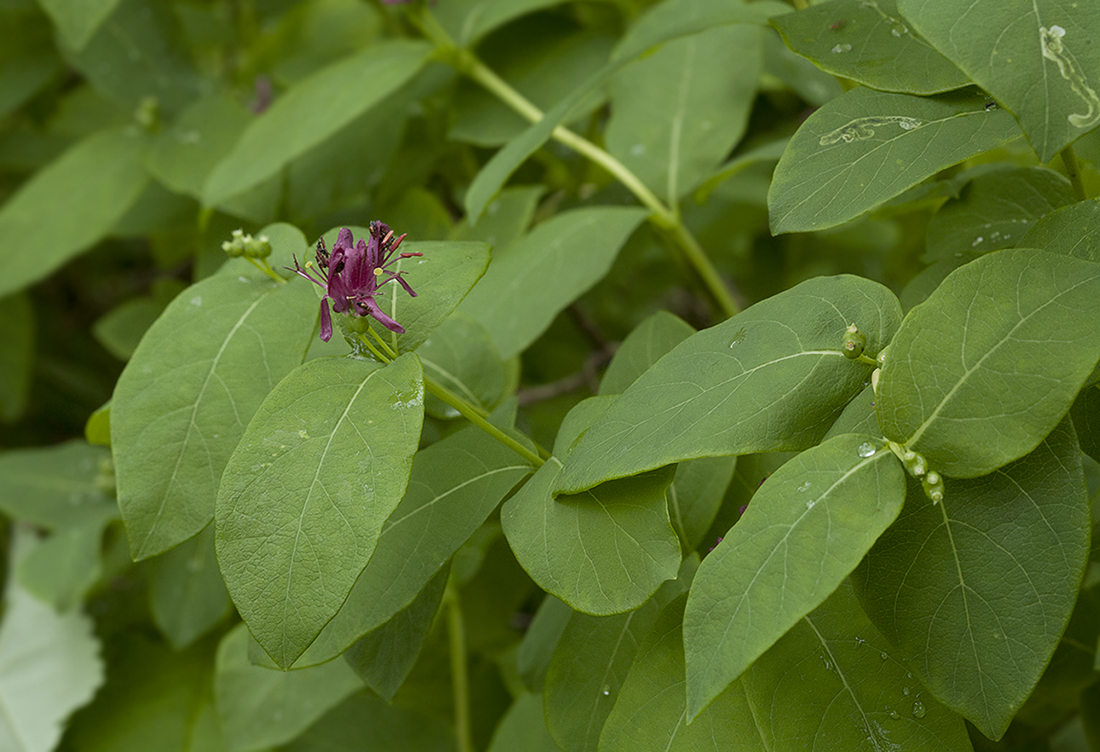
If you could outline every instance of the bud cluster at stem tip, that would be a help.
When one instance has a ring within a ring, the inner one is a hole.
[[[853,323],[846,330],[842,345],[842,351],[847,358],[854,360],[859,358],[863,353],[866,346],[866,335],[859,330],[857,326]]]
[[[270,255],[273,249],[267,237],[262,235],[255,239],[251,234],[245,234],[242,229],[237,229],[232,232],[232,240],[223,242],[221,248],[231,257],[240,257],[262,259]]]

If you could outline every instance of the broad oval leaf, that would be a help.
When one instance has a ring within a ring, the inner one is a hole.
[[[960,752],[972,749],[963,719],[933,699],[897,656],[891,643],[876,629],[862,609],[847,581],[815,610],[804,617],[743,675],[741,683],[752,707],[769,707],[771,712],[760,714],[759,732],[766,741],[766,749],[778,752],[800,752],[813,749],[833,749],[857,752],[883,752],[890,749],[911,752]]]
[[[1020,247],[1040,248],[1050,252],[1064,254],[1095,262],[1100,261],[1100,199],[1075,203],[1057,210],[1039,219],[1019,242]]]
[[[295,665],[299,667],[327,661],[336,656],[363,635],[377,628],[411,603],[450,558],[482,524],[508,492],[532,470],[527,461],[473,425],[416,453],[406,494],[383,526],[375,553],[355,583],[345,603]]]
[[[1065,420],[1030,455],[984,477],[967,480],[948,479],[944,501],[933,506],[914,483],[903,513],[874,547],[856,574],[861,598],[874,622],[898,649],[897,657],[910,665],[935,697],[971,721],[989,738],[999,738],[1041,676],[1068,622],[1089,552],[1090,513],[1077,441],[1071,424]]]
[[[925,455],[932,468],[953,477],[979,477],[1032,451],[1064,416],[1100,354],[1100,265],[1032,249],[1011,249],[984,256],[950,274],[927,301],[911,310],[891,345],[878,383],[876,408],[885,436]]]
[[[950,200],[940,208],[928,223],[926,261],[965,259],[993,251],[1018,245],[1022,247],[1044,247],[1020,241],[1030,224],[1060,207],[1075,202],[1070,180],[1048,168],[1003,166],[981,173],[968,182],[957,199]]]
[[[363,686],[361,681],[346,663],[338,661],[300,671],[284,672],[253,665],[248,661],[248,632],[244,624],[239,624],[222,638],[217,651],[214,680],[214,690],[220,727],[227,746],[231,750],[260,750],[293,740],[330,709]]]
[[[154,622],[173,648],[178,651],[186,648],[215,626],[230,611],[230,600],[215,557],[214,525],[208,525],[201,533],[153,560],[149,580],[149,602]]]
[[[599,395],[614,395],[624,391],[651,366],[685,339],[696,332],[694,328],[673,314],[663,311],[659,311],[643,321],[623,340],[607,368],[600,383]]]
[[[422,361],[426,375],[475,406],[486,411],[493,409],[501,399],[506,380],[506,367],[488,333],[478,322],[461,314],[448,316],[416,352]],[[457,418],[460,414],[456,410],[429,393],[425,408],[434,418]]]
[[[621,207],[595,207],[563,212],[540,225],[494,260],[484,277],[474,288],[458,310],[480,322],[490,333],[502,357],[508,358],[522,351],[549,326],[557,314],[596,283],[606,274],[623,244],[647,215],[647,209]]]
[[[211,521],[221,473],[253,414],[275,383],[300,364],[317,319],[315,296],[304,282],[280,285],[263,278],[240,276],[229,270],[191,286],[174,300],[146,334],[119,379],[112,402],[111,427],[119,504],[136,561],[162,552],[195,535]]]
[[[611,114],[605,133],[608,151],[628,168],[663,201],[675,203],[693,190],[720,165],[745,132],[763,64],[763,28],[741,24],[719,27],[667,43],[619,72],[610,83]],[[654,91],[671,92],[671,96],[654,97]]]
[[[776,18],[773,23],[791,49],[809,59],[820,69],[878,90],[929,95],[961,88],[971,81],[962,71],[930,45],[911,31],[898,11],[896,0],[830,0]]]
[[[64,263],[102,239],[138,198],[149,182],[141,161],[143,139],[122,130],[104,130],[96,133],[79,142],[27,181],[0,209],[0,298],[42,279]],[[32,242],[45,231],[48,242]]]
[[[291,372],[264,400],[227,464],[217,501],[217,555],[230,595],[254,637],[280,668],[289,668],[338,610],[374,552],[383,524],[405,492],[423,421],[423,389],[421,365],[415,354],[406,354],[384,367],[355,359],[320,358]]]
[[[790,142],[775,171],[768,198],[772,231],[776,234],[834,227],[874,208],[926,178],[965,159],[1003,145],[1019,135],[1019,129],[1009,113],[995,108],[985,109],[990,100],[969,90],[925,98],[858,88],[826,103],[804,122]]]
[[[905,475],[901,465],[889,450],[876,450],[869,437],[847,433],[800,454],[776,471],[756,494],[741,519],[703,561],[692,586],[685,613],[684,630],[689,718],[693,718],[788,630],[835,591],[900,512],[905,493]]]
[[[41,0],[40,4],[53,20],[66,44],[70,47],[78,50],[83,47],[96,31],[101,23],[110,15],[119,4],[119,0]]]
[[[840,348],[846,327],[854,322],[867,336],[867,352],[875,353],[889,341],[901,319],[900,307],[890,291],[876,283],[854,277],[842,276],[812,279],[760,303],[721,324],[690,336],[634,382],[591,428],[565,462],[555,491],[574,493],[609,479],[619,478],[690,458],[806,448],[819,441],[848,401],[863,388],[872,368],[846,359]]]
[[[296,84],[274,102],[270,108],[247,128],[234,149],[209,176],[204,187],[204,204],[214,206],[253,187],[314,146],[320,143],[408,81],[427,60],[432,47],[424,42],[395,41],[372,46],[363,52],[330,65]]]
[[[953,0],[898,0],[899,9],[919,33],[1015,114],[1043,163],[1053,158],[1057,152],[1100,123],[1100,47],[1095,43],[1100,36],[1100,5],[1088,2],[1064,3],[1057,0],[975,0],[964,7]]]

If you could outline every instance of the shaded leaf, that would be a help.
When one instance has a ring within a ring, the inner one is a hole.
[[[218,561],[231,597],[258,642],[280,667],[289,668],[334,616],[374,552],[383,524],[404,495],[423,420],[422,367],[414,354],[404,355],[386,366],[352,359],[323,358],[304,364],[281,381],[259,407],[227,465],[217,499],[216,547]]]
[[[602,378],[599,389],[599,395],[612,395],[622,393],[651,366],[685,339],[695,333],[694,328],[673,314],[663,311],[659,311],[640,323],[624,340],[616,352]]]
[[[230,600],[215,557],[213,525],[209,525],[197,535],[154,559],[149,584],[150,609],[157,626],[176,650],[183,650],[216,625],[230,610]]]
[[[1020,133],[1015,122],[1005,110],[985,110],[988,99],[969,90],[924,98],[857,88],[823,105],[803,123],[790,142],[775,172],[768,199],[772,230],[774,234],[823,229],[839,225],[879,205],[930,176],[965,159],[1008,143]]]
[[[25,408],[31,385],[31,378],[35,357],[36,319],[28,297],[20,294],[0,298],[0,423],[13,422],[21,416]]]
[[[362,686],[362,682],[343,661],[337,661],[299,671],[284,672],[251,665],[247,656],[247,630],[244,624],[240,624],[223,638],[218,648],[214,682],[217,711],[227,748],[232,751],[258,750],[293,740],[328,711]]]
[[[1074,203],[1052,212],[1035,222],[1018,244],[1021,247],[1040,248],[1049,252],[1065,254],[1089,261],[1100,262],[1100,199]]]
[[[546,720],[543,710],[543,700],[540,694],[524,693],[518,697],[498,725],[489,748],[489,752],[510,752],[521,748],[527,752],[559,752],[559,748],[547,728]]]
[[[849,433],[830,440],[795,457],[774,473],[758,492],[740,520],[703,561],[690,592],[684,619],[684,638],[687,673],[688,714],[692,719],[790,628],[827,598],[853,569],[899,513],[906,492],[903,467],[888,450],[876,450],[866,437]]]
[[[295,740],[281,749],[288,752],[362,752],[365,739],[369,741],[371,752],[453,752],[455,746],[453,730],[435,717],[401,707],[388,705],[382,699],[358,692],[329,712]]]
[[[77,50],[84,46],[101,24],[113,11],[120,0],[39,0],[41,5],[51,17],[68,46]]]
[[[633,383],[581,440],[566,461],[555,490],[572,493],[612,478],[619,478],[689,458],[805,448],[816,443],[869,376],[871,367],[849,361],[840,350],[845,328],[854,321],[868,337],[867,352],[876,352],[890,339],[900,320],[900,309],[892,293],[880,285],[851,276],[812,279],[760,303],[721,324],[690,336]]]
[[[276,173],[292,160],[335,133],[343,126],[407,82],[423,65],[431,48],[425,42],[395,41],[374,45],[365,51],[331,64],[296,84],[275,101],[267,111],[247,128],[229,156],[223,159],[206,181],[203,192],[205,205],[214,206],[254,186]],[[349,99],[345,94],[354,90],[355,96]]]
[[[538,226],[504,253],[497,255],[485,276],[470,293],[459,310],[480,322],[490,333],[502,357],[508,358],[522,351],[544,331],[560,311],[594,285],[607,273],[619,250],[647,214],[645,209],[620,207],[594,207],[562,212]]]
[[[147,184],[147,177],[141,163],[142,139],[121,130],[104,130],[91,135],[76,144],[20,186],[19,190],[0,207],[0,298],[46,277],[56,269],[103,238],[115,223],[137,199]],[[28,240],[40,236],[43,228],[48,228],[49,243],[32,243]]]
[[[911,311],[893,340],[878,385],[876,408],[884,435],[925,456],[932,468],[950,476],[973,477],[985,474],[1031,451],[1065,414],[1100,353],[1100,265],[1030,249],[1014,249],[990,253],[953,272],[925,302]]]
[[[985,477],[968,480],[948,479],[944,501],[932,506],[913,482],[903,514],[871,551],[857,574],[860,596],[871,618],[898,649],[897,657],[913,669],[934,696],[975,724],[987,737],[998,739],[1038,680],[1057,645],[1070,616],[1089,549],[1090,512],[1081,469],[1079,450],[1071,425],[1064,421],[1030,455]]]
[[[14,520],[23,520],[48,530],[55,530],[87,523],[113,514],[114,503],[102,482],[97,480],[109,466],[110,454],[106,449],[89,445],[78,439],[51,447],[13,450],[0,453],[0,511]]]
[[[477,321],[459,313],[447,318],[418,349],[427,376],[475,406],[485,410],[492,409],[500,399],[505,386],[505,366],[488,333]],[[438,418],[458,418],[459,412],[429,393],[426,398],[425,408],[428,413]]]

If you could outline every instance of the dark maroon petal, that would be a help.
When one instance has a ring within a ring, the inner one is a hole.
[[[361,238],[352,250],[347,255],[347,264],[343,273],[345,278],[350,297],[356,297],[366,289],[368,281],[373,269],[370,265],[367,245]]]
[[[320,312],[321,331],[320,334],[322,340],[327,342],[332,338],[333,330],[331,315],[329,311],[327,299],[322,299],[321,303]]]
[[[393,274],[385,280],[382,284],[395,280],[406,290],[411,297],[417,297],[417,295],[410,286],[403,278],[400,274]]]
[[[404,333],[405,329],[394,320],[385,314],[371,298],[366,298],[358,301],[359,305],[365,307],[372,317],[379,321],[384,326],[391,331],[398,333]]]
[[[337,250],[346,251],[352,248],[354,241],[352,233],[350,229],[345,227],[340,229],[337,240],[333,249],[333,253],[337,252]]]

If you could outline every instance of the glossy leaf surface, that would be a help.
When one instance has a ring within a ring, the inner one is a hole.
[[[900,511],[905,494],[904,470],[891,452],[877,449],[866,437],[846,433],[797,456],[773,474],[757,493],[744,515],[702,563],[691,590],[683,620],[689,717],[694,717],[802,617],[822,603],[850,573]]]
[[[820,439],[843,407],[861,389],[871,367],[847,360],[840,349],[845,328],[854,321],[867,336],[869,352],[875,352],[891,338],[900,320],[900,309],[891,292],[876,284],[850,276],[813,279],[756,305],[721,324],[690,336],[633,383],[584,437],[566,461],[555,490],[569,494],[603,482],[690,458],[809,447]]]
[[[938,506],[930,504],[916,485],[911,485],[905,508],[896,525],[886,532],[858,571],[861,598],[874,622],[898,649],[895,657],[913,668],[934,696],[967,718],[991,739],[1000,737],[1047,665],[1070,616],[1089,549],[1089,512],[1077,442],[1070,423],[1064,422],[1030,455],[989,475],[969,480],[948,479],[945,498]]]
[[[289,374],[264,401],[227,465],[217,501],[217,557],[231,597],[259,643],[279,666],[288,669],[341,607],[358,576],[374,552],[384,522],[398,504],[405,491],[423,420],[423,388],[420,361],[411,353],[386,366],[350,359],[317,359]]]
[[[986,255],[950,274],[924,304],[910,312],[891,345],[878,385],[876,408],[884,435],[926,456],[932,468],[953,477],[981,476],[1031,451],[1062,418],[1100,355],[1100,265],[1034,250],[1014,249]]]
[[[988,99],[970,90],[924,98],[857,88],[825,104],[804,122],[790,142],[777,167],[768,198],[772,232],[779,233],[825,229],[846,222],[879,205],[930,176],[969,157],[1003,145],[1019,135],[1018,126],[1006,110],[986,110]]]

